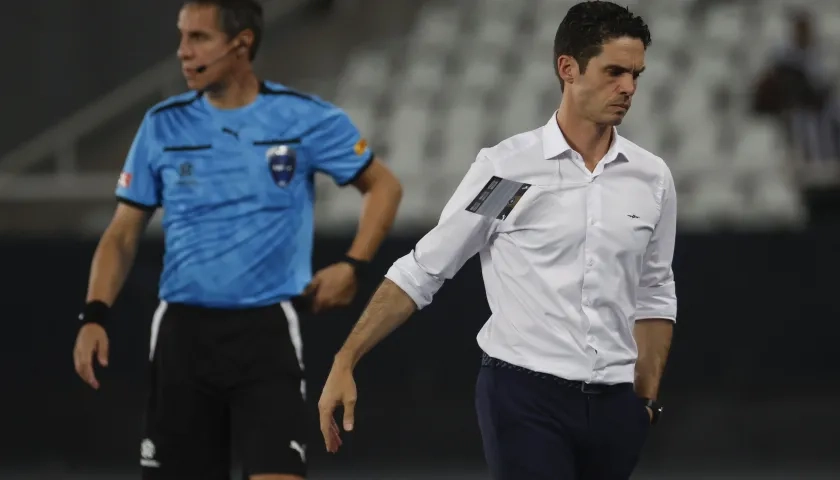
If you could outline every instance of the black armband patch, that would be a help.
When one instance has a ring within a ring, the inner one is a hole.
[[[531,186],[530,184],[518,182],[493,176],[479,193],[468,206],[466,210],[481,215],[501,220],[505,220],[512,210]]]

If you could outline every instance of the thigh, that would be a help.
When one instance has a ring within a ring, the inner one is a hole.
[[[153,338],[154,350],[151,356],[149,392],[144,421],[144,433],[140,448],[142,476],[146,480],[177,479],[227,479],[230,471],[230,451],[229,418],[226,400],[222,395],[200,381],[195,374],[195,358],[189,344],[190,336],[181,330],[184,325],[175,325],[179,319],[164,316],[156,318]]]
[[[278,308],[267,309],[251,322],[243,346],[245,350],[237,354],[241,360],[242,381],[231,390],[231,403],[232,425],[239,444],[245,471],[250,475],[269,474],[284,474],[304,476],[306,472],[306,425],[307,413],[302,389],[303,383],[302,363],[298,354],[301,347],[295,318],[289,318],[295,313],[284,305],[282,309]]]
[[[649,416],[642,400],[635,395],[631,387],[626,392],[591,397],[590,434],[591,441],[582,456],[579,467],[582,478],[586,480],[629,480],[639,460],[650,426]]]
[[[231,402],[232,425],[237,438],[244,469],[246,475],[286,474],[304,477],[306,473],[306,419],[308,418],[304,400],[300,390],[300,380],[297,376],[282,375],[272,379],[267,379],[236,389]]]
[[[542,389],[551,386],[539,384],[542,379],[527,377],[526,373],[490,367],[482,367],[479,374],[476,391],[476,406],[485,455],[493,480],[571,480],[575,478],[575,465],[573,441],[568,427],[563,425],[551,411],[561,405],[549,405],[551,396],[546,397]]]

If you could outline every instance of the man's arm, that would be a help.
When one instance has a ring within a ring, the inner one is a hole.
[[[670,349],[674,323],[671,319],[643,319],[636,322],[634,329],[634,335],[638,347],[639,355],[637,361],[635,375],[635,389],[638,396],[654,400],[658,398],[660,384]]]
[[[100,366],[108,365],[109,343],[104,326],[107,322],[109,310],[121,290],[134,259],[139,241],[148,222],[160,202],[159,182],[152,168],[151,160],[159,150],[152,138],[150,131],[150,120],[147,114],[132,144],[115,192],[119,202],[112,220],[100,240],[92,260],[85,307],[80,318],[83,322],[77,336],[74,351],[74,362],[76,370],[82,379],[95,389],[100,387],[94,371],[93,356],[97,356]]]
[[[495,230],[500,212],[490,212],[491,208],[479,209],[488,196],[492,196],[492,186],[497,186],[500,179],[495,179],[492,163],[480,154],[443,210],[437,226],[424,236],[410,253],[397,260],[386,275],[386,279],[377,290],[346,341],[336,356],[319,401],[321,431],[328,451],[335,452],[341,444],[338,427],[333,416],[336,406],[344,406],[344,427],[348,432],[354,428],[354,413],[357,392],[353,378],[353,369],[363,356],[392,331],[408,319],[413,312],[428,305],[445,280],[452,278],[466,261],[487,245]]]
[[[460,269],[466,261],[478,252],[487,244],[496,224],[495,218],[468,211],[470,205],[494,175],[490,160],[479,158],[471,167],[444,209],[437,226],[424,236],[410,253],[397,260],[387,273],[386,278],[374,294],[346,342],[336,356],[336,367],[352,369],[364,355],[391,332],[409,318],[413,312],[428,305],[445,280],[452,278]]]
[[[392,281],[386,278],[371,298],[367,307],[349,335],[345,343],[335,358],[336,367],[354,369],[359,360],[377,344],[393,331],[401,325],[416,311],[417,307],[411,298],[398,286]]]
[[[119,293],[134,259],[139,241],[151,217],[161,202],[159,181],[152,168],[153,159],[159,154],[160,149],[155,141],[152,133],[151,116],[147,114],[140,126],[130,148],[115,190],[118,204],[112,220],[101,238],[93,257],[88,288],[87,303],[97,301],[111,306]]]
[[[655,400],[658,396],[660,383],[669,352],[677,310],[677,302],[672,264],[676,234],[677,200],[673,179],[669,170],[665,167],[665,171],[660,188],[660,218],[655,228],[646,252],[636,300],[636,323],[634,329],[634,335],[638,349],[638,355],[635,374],[635,388],[638,396]]]
[[[355,238],[344,259],[318,271],[304,290],[303,295],[311,298],[313,312],[317,313],[325,309],[348,305],[355,297],[357,285],[358,268],[372,259],[393,224],[402,195],[400,183],[384,164],[378,160],[359,131],[345,112],[329,104],[322,104],[323,109],[317,111],[318,121],[304,140],[304,145],[311,157],[313,170],[328,174],[340,186],[354,185],[363,195],[363,205]]]
[[[402,195],[402,188],[400,182],[387,167],[376,156],[361,133],[346,113],[335,107],[331,106],[322,112],[324,116],[306,140],[308,147],[312,153],[315,170],[328,174],[340,186],[353,185],[363,196],[363,203],[356,236],[346,256],[357,260],[368,261],[372,259],[394,222]]]
[[[139,241],[153,212],[122,203],[117,206],[113,219],[101,238],[92,259],[86,302],[100,301],[108,306],[112,306],[122,287],[135,258]]]
[[[394,222],[402,195],[402,187],[399,181],[389,169],[375,157],[357,179],[352,183],[363,196],[363,203],[356,235],[347,253],[349,257],[359,260],[370,261],[374,256]]]

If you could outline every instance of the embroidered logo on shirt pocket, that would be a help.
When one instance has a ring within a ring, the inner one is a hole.
[[[655,226],[644,218],[631,213],[626,215],[622,222],[624,231],[630,230],[631,244],[635,250],[643,252],[646,250]]]

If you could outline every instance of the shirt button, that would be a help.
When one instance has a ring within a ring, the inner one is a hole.
[[[587,264],[587,265],[591,267],[592,266],[594,265],[594,260],[592,259],[590,259]]]
[[[596,224],[596,220],[593,218],[594,219],[590,219],[590,225],[594,225]]]

